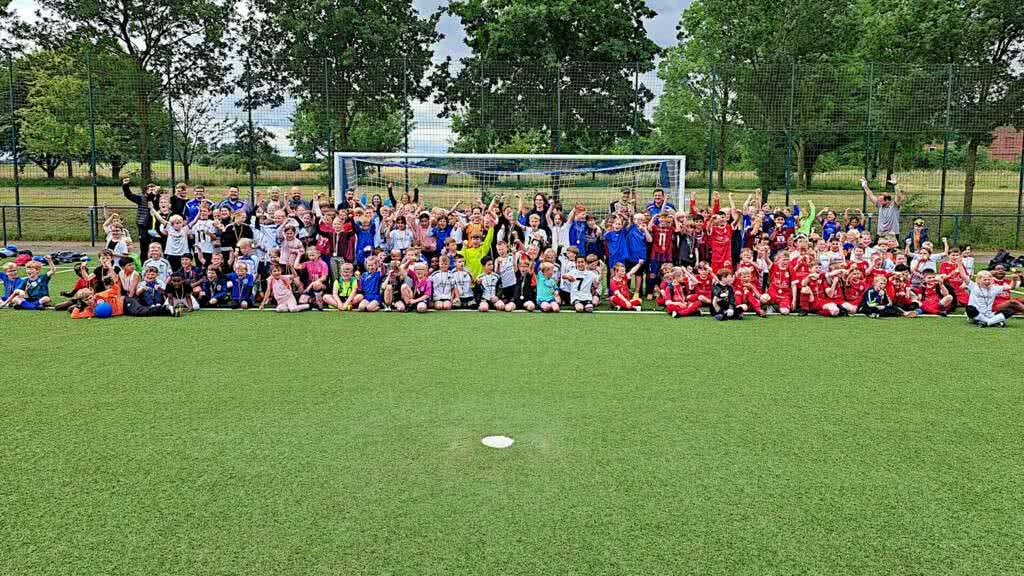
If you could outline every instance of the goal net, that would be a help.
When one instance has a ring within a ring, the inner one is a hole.
[[[505,203],[515,205],[517,193],[528,206],[537,192],[558,200],[566,211],[579,202],[598,214],[607,212],[610,202],[621,199],[624,188],[636,191],[639,204],[644,205],[651,200],[654,188],[663,189],[667,199],[678,207],[685,207],[685,157],[572,155],[444,154],[395,154],[342,152],[334,156],[334,184],[335,202],[339,204],[346,191],[353,190],[355,199],[368,203],[378,194],[384,203],[388,202],[388,187],[392,184],[396,200],[418,188],[420,201],[429,206],[449,207],[460,201],[467,203],[483,198],[486,203],[496,196],[502,197]]]

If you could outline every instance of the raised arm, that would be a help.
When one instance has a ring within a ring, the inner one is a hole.
[[[876,195],[872,191],[868,185],[867,180],[862,178],[861,181],[861,187],[870,203],[874,204],[878,204],[878,199]]]

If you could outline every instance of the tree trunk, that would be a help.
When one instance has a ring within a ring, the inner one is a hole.
[[[182,164],[184,181],[187,183],[190,183],[190,170],[191,162],[182,161],[181,164]]]
[[[885,181],[888,182],[891,178],[895,170],[895,160],[897,145],[896,140],[889,141],[886,158],[886,176]]]
[[[970,222],[970,215],[973,209],[973,196],[976,180],[976,167],[977,155],[979,144],[979,138],[975,136],[970,138],[964,160],[965,180],[963,210],[965,216],[963,220],[965,223]]]
[[[120,180],[120,174],[123,167],[123,164],[120,159],[112,159],[110,162],[111,171],[111,175],[112,179],[116,181]]]
[[[73,160],[71,159],[66,160],[67,177],[69,180],[73,178]]]
[[[797,185],[798,187],[806,190],[807,186],[804,182],[804,157],[805,145],[802,137],[795,142],[796,152],[797,178]]]

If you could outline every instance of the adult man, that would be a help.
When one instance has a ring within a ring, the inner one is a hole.
[[[900,212],[900,205],[903,199],[902,190],[897,186],[895,174],[889,178],[888,184],[892,186],[895,197],[887,190],[880,198],[873,193],[868,186],[867,180],[861,179],[861,185],[869,201],[878,208],[877,227],[877,236],[882,236],[886,234],[894,234],[899,238],[900,228],[899,222]]]
[[[227,197],[217,206],[222,207],[227,207],[232,213],[240,211],[244,211],[248,216],[252,211],[250,205],[239,197],[239,189],[235,186],[230,186],[227,191]]]
[[[141,254],[146,254],[151,240],[149,232],[152,223],[151,216],[151,210],[155,209],[159,200],[159,187],[154,184],[148,184],[142,194],[133,194],[130,189],[130,179],[124,178],[122,182],[122,189],[124,197],[138,206],[136,221],[138,229],[138,237]]]
[[[293,210],[294,210],[301,206],[307,209],[311,209],[311,205],[309,201],[303,199],[301,189],[297,186],[292,186],[289,191],[288,206]]]
[[[654,200],[646,206],[646,212],[652,217],[659,214],[663,210],[667,208],[675,211],[676,207],[671,203],[666,201],[665,192],[661,189],[657,187],[654,191]]]
[[[188,224],[193,223],[198,216],[200,206],[208,202],[205,197],[205,187],[201,186],[196,186],[193,191],[193,198],[185,203],[184,212],[183,216]]]
[[[621,211],[632,213],[635,209],[636,205],[636,194],[630,187],[622,187],[621,192],[622,196],[620,200],[613,200],[609,205],[609,214],[615,214]]]

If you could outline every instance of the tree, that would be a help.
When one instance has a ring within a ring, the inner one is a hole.
[[[946,79],[941,85],[950,88],[950,111],[941,125],[967,146],[963,166],[965,176],[963,213],[972,214],[979,147],[989,143],[994,128],[1004,125],[1024,126],[1024,7],[1021,3],[996,0],[963,0],[959,2],[943,2],[939,0],[862,0],[862,16],[865,22],[865,34],[860,43],[862,51],[870,57],[918,63],[948,64]]]
[[[25,80],[26,93],[24,102],[17,111],[20,139],[25,155],[47,173],[47,178],[53,178],[61,162],[66,165],[68,178],[72,177],[73,162],[91,158],[92,136],[90,132],[90,113],[87,72],[83,67],[74,50],[36,52],[20,61],[27,66],[21,73]],[[94,121],[96,156],[115,154],[120,146],[117,129],[108,122],[108,118],[97,115]]]
[[[109,50],[126,56],[132,65],[120,73],[129,84],[134,101],[132,111],[139,118],[136,144],[143,180],[151,180],[154,142],[150,123],[154,108],[160,109],[167,96],[209,90],[227,90],[227,83],[222,81],[228,76],[229,32],[235,17],[234,0],[39,0],[39,21],[28,33],[41,48],[56,48],[70,43],[95,44],[98,50]]]
[[[251,11],[258,16],[248,20],[243,35],[246,48],[243,57],[245,69],[240,82],[253,96],[241,103],[243,108],[264,105],[279,106],[290,93],[302,100],[300,121],[321,123],[319,129],[302,127],[303,154],[323,154],[309,137],[320,133],[331,148],[352,150],[361,122],[389,118],[396,110],[411,116],[409,104],[414,98],[427,99],[431,90],[422,81],[431,64],[432,46],[442,36],[435,31],[438,15],[421,17],[408,0],[251,0]],[[326,111],[326,117],[309,116],[317,107]]]
[[[223,105],[223,99],[207,94],[186,94],[173,101],[172,110],[174,115],[175,139],[175,156],[182,165],[184,181],[191,182],[190,170],[197,156],[201,155],[210,148],[215,148],[230,134],[236,129],[237,119],[216,115]]]
[[[401,108],[376,114],[359,112],[354,115],[348,133],[348,143],[344,150],[375,152],[391,152],[400,150],[404,145],[403,113]],[[341,133],[341,127],[337,119],[325,118],[322,107],[310,105],[309,101],[301,102],[291,117],[292,127],[287,138],[301,161],[312,163],[324,161],[330,156],[327,137],[329,124],[331,133]],[[408,130],[413,130],[413,123],[407,122]]]
[[[807,101],[818,108],[798,110],[788,106],[798,85],[812,85],[835,66],[848,60],[859,31],[853,0],[826,2],[811,0],[766,3],[752,0],[697,0],[684,11],[679,27],[680,50],[677,55],[689,63],[689,69],[683,68],[692,91],[703,99],[703,107],[715,111],[714,126],[710,131],[719,149],[728,150],[727,134],[738,127],[749,133],[745,139],[765,194],[783,183],[787,156],[785,141],[801,142],[809,153],[801,165],[810,169],[820,154],[842,143],[834,134],[839,131],[829,123],[841,118],[848,105],[837,101],[837,97],[856,96],[847,83],[831,91],[817,93]],[[802,81],[794,72],[803,74]]]
[[[258,174],[261,168],[271,168],[279,164],[281,159],[272,143],[273,135],[269,130],[261,127],[254,127],[251,132],[247,124],[238,124],[234,129],[232,141],[219,147],[215,159],[215,164],[222,167],[231,168],[239,172],[245,172],[252,169],[254,174]]]
[[[478,151],[496,150],[504,141],[517,139],[526,131],[541,131],[547,134],[549,151],[573,151],[574,144],[600,135],[609,144],[620,134],[633,133],[633,111],[644,107],[654,96],[647,88],[633,89],[638,75],[652,70],[659,48],[647,35],[643,22],[657,14],[641,0],[555,0],[460,0],[450,3],[446,12],[461,20],[471,54],[455,66],[450,58],[439,65],[432,77],[436,101],[443,106],[441,116],[460,119],[453,126],[462,147],[473,146]],[[644,133],[648,128],[640,113],[637,130]]]

